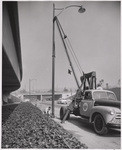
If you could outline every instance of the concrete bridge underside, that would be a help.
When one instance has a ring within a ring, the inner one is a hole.
[[[2,89],[3,99],[8,96],[11,92],[17,90],[20,86],[22,78],[22,65],[21,54],[20,37],[19,26],[18,11],[18,7],[17,2],[9,2],[3,1],[5,2],[2,2],[3,13],[2,20],[2,58]]]

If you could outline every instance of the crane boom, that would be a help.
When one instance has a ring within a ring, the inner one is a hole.
[[[65,122],[66,119],[70,113],[70,112],[74,112],[73,111],[78,109],[79,107],[80,102],[83,98],[84,94],[84,92],[87,88],[90,89],[96,89],[96,72],[93,72],[95,71],[86,74],[82,71],[83,72],[83,76],[80,77],[81,83],[81,85],[79,85],[78,80],[75,73],[72,62],[71,63],[71,59],[69,55],[68,50],[66,45],[65,40],[67,37],[64,32],[60,23],[57,17],[55,17],[55,19],[58,29],[59,32],[64,46],[67,57],[73,73],[78,89],[75,95],[75,96],[70,104],[67,108],[67,110],[64,116],[60,118],[62,118],[62,123]],[[63,114],[63,110],[61,108],[60,110],[60,114]]]
[[[61,26],[59,21],[57,17],[56,20],[56,21],[59,32],[64,46],[67,57],[72,70],[76,83],[78,88],[80,88],[77,77],[76,76],[73,66],[73,65],[70,58],[66,45],[64,39],[67,37],[65,36],[63,37],[61,29]]]

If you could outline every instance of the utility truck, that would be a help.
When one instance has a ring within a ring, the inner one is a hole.
[[[121,125],[121,116],[120,103],[117,99],[115,94],[113,92],[106,90],[98,90],[94,87],[93,86],[93,80],[95,77],[95,73],[93,72],[89,74],[84,74],[84,79],[85,79],[82,83],[82,86],[81,86],[83,89],[80,88],[77,92],[70,105],[66,107],[61,107],[60,110],[60,119],[62,120],[62,124],[66,119],[69,119],[70,115],[71,114],[75,114],[73,115],[79,116],[83,119],[89,121],[87,122],[93,124],[94,129],[97,134],[101,135],[106,134],[109,128],[117,128],[119,129]],[[88,83],[91,83],[91,87],[90,85],[86,87],[85,85],[86,81],[85,81],[87,78],[90,82]],[[91,80],[89,80],[88,75],[91,75]],[[85,80],[86,75],[87,77]],[[84,88],[83,86],[84,84]]]
[[[67,36],[66,36],[62,27],[57,17],[56,16],[54,21],[56,21],[59,32],[65,49],[66,54],[74,76],[78,89],[72,101],[69,106],[60,108],[60,118],[63,124],[67,119],[71,118],[70,117],[70,114],[75,114],[73,115],[79,116],[83,119],[88,121],[88,122],[93,124],[95,132],[100,135],[106,134],[109,128],[120,128],[121,124],[121,118],[120,101],[117,100],[116,96],[113,92],[106,90],[98,90],[96,86],[96,73],[95,71],[88,73],[84,73],[82,70],[82,74],[83,74],[80,79],[81,81],[81,85],[79,85],[71,59],[69,54],[67,46],[71,45],[71,43],[67,44]],[[79,64],[79,62],[76,63]]]

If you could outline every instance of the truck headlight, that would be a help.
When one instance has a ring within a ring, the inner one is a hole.
[[[113,111],[112,109],[109,113],[111,114],[109,115],[114,115],[115,113],[114,109]]]

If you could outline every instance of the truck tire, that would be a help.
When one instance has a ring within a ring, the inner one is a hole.
[[[104,135],[107,134],[108,130],[105,123],[104,119],[101,114],[97,114],[94,119],[94,123],[93,126],[94,124],[94,129],[96,133],[100,135]]]
[[[67,110],[67,107],[61,107],[60,110],[60,118],[62,121],[65,115]],[[70,117],[70,113],[69,113],[66,119],[67,121]]]

